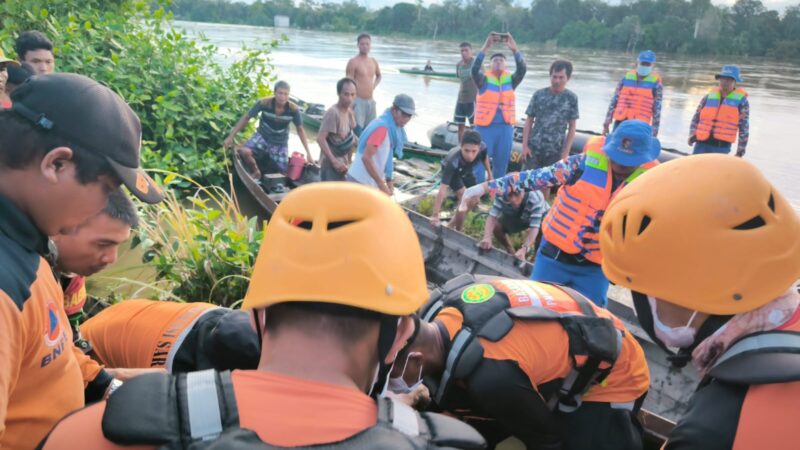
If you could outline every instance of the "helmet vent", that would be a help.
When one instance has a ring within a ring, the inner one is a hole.
[[[626,213],[623,217],[622,222],[622,239],[624,242],[626,231],[627,219],[628,217]]]
[[[651,219],[649,216],[645,215],[642,219],[641,223],[639,228],[638,235],[641,235],[649,225],[651,221]]]
[[[770,197],[768,202],[768,206],[773,213],[775,213],[775,205],[774,196],[772,192],[770,195]]]
[[[312,221],[295,219],[289,222],[299,228],[310,231],[312,229],[313,223]]]
[[[754,229],[759,228],[766,225],[766,223],[762,217],[758,215],[739,225],[733,228],[739,230],[750,230]]]
[[[327,228],[329,231],[332,230],[346,226],[353,223],[357,222],[357,220],[343,220],[345,221],[340,221],[330,222],[327,224]]]

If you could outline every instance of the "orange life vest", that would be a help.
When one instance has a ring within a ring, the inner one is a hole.
[[[739,107],[747,96],[747,92],[739,87],[730,93],[723,99],[721,97],[721,92],[719,87],[713,87],[706,97],[705,105],[701,112],[695,136],[698,141],[704,141],[712,137],[718,140],[732,143],[736,140],[736,136],[739,125]]]
[[[743,450],[759,448],[774,450],[782,450],[795,449],[798,445],[794,429],[800,419],[800,407],[797,401],[800,396],[800,380],[785,383],[753,384],[748,389],[741,411],[734,441],[733,450]],[[800,320],[796,320],[792,325],[780,327],[778,331],[800,332]]]
[[[585,160],[583,174],[575,184],[562,186],[543,224],[543,235],[546,240],[565,252],[571,254],[580,254],[588,260],[598,264],[602,262],[598,237],[599,226],[603,213],[617,192],[647,170],[657,165],[657,161],[648,162],[638,168],[612,193],[613,175],[608,157],[602,150],[606,137],[598,136],[590,139],[584,148]]]
[[[513,87],[511,74],[505,70],[498,79],[493,73],[487,73],[483,92],[479,93],[476,100],[475,124],[479,126],[487,126],[491,124],[498,108],[502,111],[504,122],[512,125],[516,122],[515,115],[515,93]]]
[[[614,111],[613,118],[618,121],[631,120],[633,119],[651,123],[653,115],[654,98],[653,91],[661,82],[661,78],[658,74],[652,73],[640,81],[635,70],[628,71],[622,81],[622,87]]]

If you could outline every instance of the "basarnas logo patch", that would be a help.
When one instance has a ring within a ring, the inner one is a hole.
[[[495,288],[489,284],[477,284],[467,288],[462,292],[461,297],[462,301],[466,303],[482,303],[487,301],[495,295]]]

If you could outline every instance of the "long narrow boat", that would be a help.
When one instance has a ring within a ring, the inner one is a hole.
[[[420,75],[430,77],[444,78],[453,79],[457,79],[457,75],[456,72],[443,72],[427,70],[416,68],[409,69],[399,69],[400,73],[412,75]]]
[[[609,297],[609,310],[624,321],[629,331],[638,339],[644,350],[649,364],[651,377],[651,389],[644,403],[640,418],[645,428],[648,442],[655,445],[660,445],[673,427],[675,422],[686,410],[689,398],[697,385],[698,378],[695,372],[689,368],[678,370],[672,368],[664,351],[650,340],[640,326],[631,307],[628,292],[612,286]],[[522,264],[514,256],[496,249],[485,251],[479,249],[476,240],[464,234],[445,227],[434,228],[427,218],[412,210],[405,209],[417,233],[423,252],[429,281],[438,284],[464,273],[501,276],[515,278],[524,278],[531,268],[529,263]],[[266,220],[271,216],[284,194],[273,195],[265,193],[258,182],[249,176],[238,158],[233,156],[235,194],[243,213]]]
[[[429,130],[428,134],[431,144],[434,149],[439,149],[448,150],[458,144],[458,137],[457,135],[458,125],[452,122],[446,122],[435,127]],[[588,130],[577,130],[572,144],[571,153],[577,153],[581,152],[587,140],[601,134],[594,131]],[[518,162],[522,151],[523,125],[518,122],[514,128],[514,143],[512,147],[512,151],[511,160],[512,164]],[[676,149],[668,148],[662,148],[663,152],[661,158],[662,162],[680,156],[686,155],[687,153]]]

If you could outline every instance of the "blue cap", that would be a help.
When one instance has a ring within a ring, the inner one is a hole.
[[[645,50],[640,53],[638,57],[638,61],[642,62],[655,63],[656,61],[656,55],[653,51],[649,50]]]
[[[603,150],[614,163],[631,167],[636,167],[656,159],[660,152],[661,146],[658,140],[652,136],[652,127],[645,122],[638,120],[625,120],[606,139]]]
[[[735,65],[725,65],[719,73],[715,75],[715,79],[719,79],[721,77],[726,77],[734,79],[737,82],[741,82],[740,73],[740,69]]]

